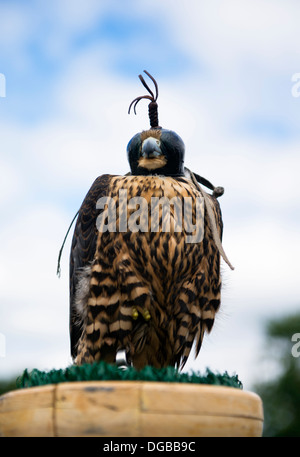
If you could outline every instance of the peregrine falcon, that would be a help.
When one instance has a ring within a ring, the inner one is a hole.
[[[216,197],[222,194],[222,188],[215,188],[206,180],[186,169],[184,165],[185,145],[179,135],[158,125],[157,104],[158,89],[155,79],[145,71],[155,85],[155,95],[141,75],[138,76],[149,94],[135,99],[129,109],[143,98],[149,99],[150,129],[137,133],[128,143],[127,152],[131,172],[123,176],[104,174],[95,180],[81,205],[74,231],[70,257],[70,329],[71,353],[75,364],[90,363],[101,360],[114,364],[118,351],[125,351],[127,362],[138,369],[150,365],[158,368],[169,366],[184,367],[194,343],[196,357],[200,350],[204,334],[211,331],[220,303],[221,288],[220,255],[229,263],[221,246],[223,223],[219,204]],[[213,194],[204,192],[199,182],[214,190]]]

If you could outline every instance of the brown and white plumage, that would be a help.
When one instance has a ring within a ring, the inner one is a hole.
[[[150,202],[151,196],[171,198],[177,196],[199,197],[199,192],[188,179],[156,176],[115,176],[103,175],[96,180],[81,207],[74,233],[71,256],[71,330],[72,354],[78,364],[102,359],[113,363],[118,350],[124,348],[130,361],[138,368],[146,365],[161,366],[185,364],[194,340],[196,340],[196,356],[200,349],[204,333],[211,330],[220,302],[220,255],[215,245],[205,211],[204,238],[201,243],[186,243],[186,231],[172,232],[172,221],[170,232],[109,232],[97,233],[96,224],[97,214],[95,210],[97,199],[105,194],[117,199],[119,189],[127,189],[128,197],[141,196]],[[222,222],[218,201],[209,195],[213,206],[220,236],[222,232]],[[175,215],[171,205],[171,219]]]
[[[135,135],[129,143],[127,150],[131,174],[126,176],[102,175],[96,179],[84,200],[80,209],[73,237],[70,260],[70,322],[71,352],[76,364],[103,360],[113,363],[119,350],[125,350],[129,362],[139,369],[147,365],[162,367],[170,365],[183,366],[186,362],[195,341],[196,355],[198,355],[205,332],[210,332],[220,305],[221,282],[220,271],[220,243],[223,225],[219,204],[214,195],[204,194],[184,168],[184,144],[176,133],[152,124],[151,129]],[[183,223],[181,231],[175,230],[177,214],[174,206],[170,205],[170,230],[162,230],[165,214],[160,207],[158,232],[151,230],[151,197],[165,198],[169,201],[174,197],[183,203],[186,196],[192,200],[192,221],[196,220],[196,200],[205,196],[201,215],[204,226],[203,239],[194,243],[187,242],[187,231]],[[127,203],[133,197],[143,197],[147,205],[146,228],[134,232],[129,226],[118,230],[121,211],[126,211],[127,221],[136,209]],[[104,209],[98,209],[97,202],[101,197],[109,197],[115,200],[116,218],[116,230],[97,231],[97,222]],[[127,192],[126,202],[120,200],[119,190]]]

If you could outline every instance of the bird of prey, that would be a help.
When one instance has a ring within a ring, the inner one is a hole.
[[[220,253],[229,264],[221,245],[223,223],[217,197],[222,194],[224,188],[214,188],[209,182],[184,167],[185,146],[179,135],[158,125],[157,104],[158,89],[155,79],[145,71],[155,85],[155,95],[141,75],[138,76],[150,95],[135,98],[128,110],[144,98],[149,99],[150,129],[137,133],[128,143],[127,150],[130,172],[124,176],[103,174],[94,181],[79,210],[72,241],[70,259],[70,329],[71,353],[75,364],[80,364],[103,360],[109,363],[115,363],[118,351],[125,351],[127,363],[139,369],[149,365],[159,368],[169,366],[184,367],[194,343],[197,357],[205,332],[210,332],[220,305],[221,282],[220,267]],[[191,231],[187,225],[176,219],[177,215],[182,218],[189,216],[193,229],[197,232],[197,223],[202,226],[201,237],[187,241]],[[199,182],[214,190],[213,195],[204,192]],[[189,206],[183,204],[187,201],[191,202]]]

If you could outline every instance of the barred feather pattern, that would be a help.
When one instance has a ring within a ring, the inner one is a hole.
[[[129,359],[136,368],[140,369],[146,365],[161,367],[170,365],[183,367],[195,342],[196,357],[200,350],[204,334],[211,331],[215,317],[220,305],[221,281],[220,272],[220,256],[212,235],[206,211],[204,209],[204,239],[198,243],[187,243],[185,227],[180,231],[175,231],[175,216],[174,207],[170,205],[171,218],[169,231],[162,232],[164,214],[161,207],[159,211],[160,224],[157,232],[151,232],[151,216],[149,212],[148,231],[99,232],[95,253],[89,276],[89,292],[84,303],[84,309],[78,307],[78,311],[82,333],[78,343],[76,363],[80,364],[100,360],[114,362],[117,350],[124,348]],[[200,193],[189,179],[154,176],[118,176],[111,179],[108,194],[116,200],[116,227],[118,228],[120,211],[118,198],[120,189],[126,189],[128,201],[131,197],[140,196],[146,199],[150,208],[151,197],[166,197],[170,199],[174,197],[192,197],[193,201]],[[221,238],[222,234],[222,219],[219,205],[216,199],[209,195],[212,202],[217,225]],[[127,220],[136,209],[127,208]],[[195,223],[195,205],[192,204],[193,219]]]

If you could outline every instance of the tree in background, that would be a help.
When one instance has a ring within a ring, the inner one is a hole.
[[[16,380],[14,377],[13,379],[1,380],[0,381],[0,395],[1,395],[9,391],[17,389],[16,388]]]
[[[273,357],[277,360],[279,368],[278,376],[273,380],[256,385],[255,390],[261,397],[263,402],[265,419],[264,424],[264,436],[291,437],[300,437],[300,314],[290,316],[270,321],[267,325],[266,329],[268,349],[266,355],[268,357]]]

